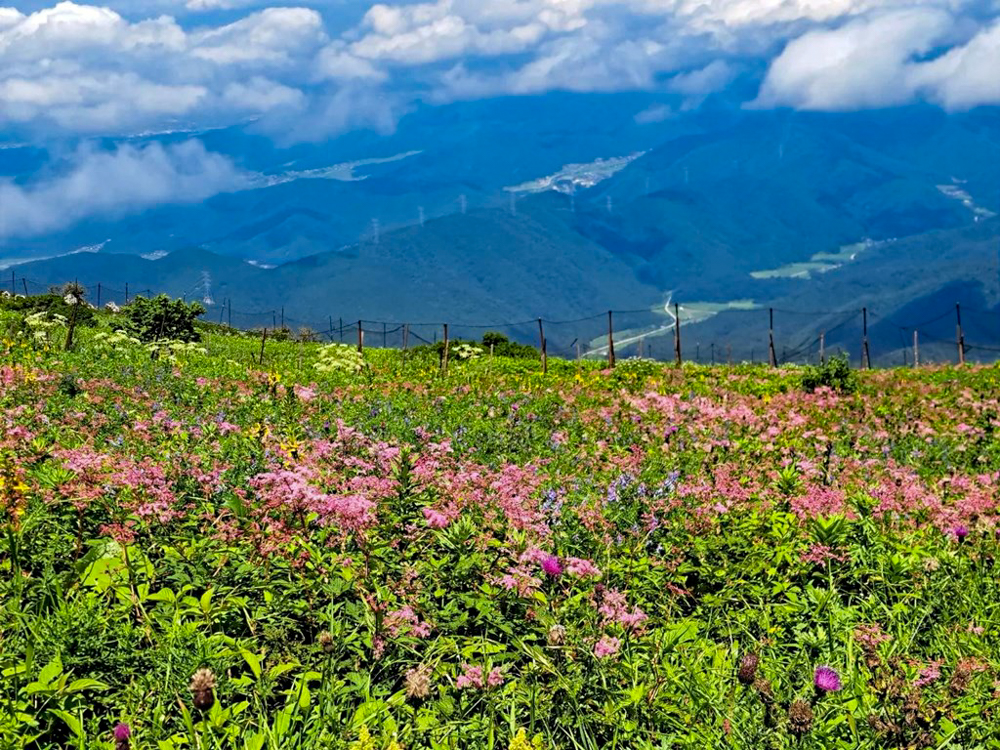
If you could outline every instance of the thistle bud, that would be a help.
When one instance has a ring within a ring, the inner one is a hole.
[[[214,691],[215,685],[215,677],[212,671],[206,668],[201,668],[194,673],[190,685],[190,689],[192,693],[194,706],[198,709],[204,711],[212,707],[215,701]]]
[[[812,709],[807,702],[800,700],[795,700],[788,709],[789,730],[794,734],[799,735],[803,735],[809,732],[812,727],[814,716]]]
[[[113,730],[113,737],[115,741],[115,750],[129,750],[129,740],[131,733],[131,727],[126,723],[118,723]]]
[[[317,640],[324,653],[329,654],[335,650],[335,646],[333,636],[327,631],[320,633]]]
[[[747,653],[742,658],[740,662],[737,677],[741,684],[748,686],[754,683],[757,673],[760,661],[759,656],[755,653]]]
[[[757,678],[754,683],[754,687],[761,699],[766,704],[772,704],[774,700],[773,690],[770,682],[763,678]]]
[[[431,669],[429,665],[422,665],[418,667],[410,670],[406,673],[405,680],[406,694],[408,698],[424,699],[430,694],[431,684]]]
[[[552,647],[560,646],[564,643],[566,634],[566,627],[555,623],[548,631],[546,640],[548,645]]]

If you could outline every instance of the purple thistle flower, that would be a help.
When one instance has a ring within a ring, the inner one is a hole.
[[[821,666],[816,668],[814,676],[814,684],[817,690],[823,693],[836,692],[842,689],[840,677],[836,671],[830,667],[826,666]]]
[[[118,723],[113,730],[113,735],[116,742],[122,742],[128,739],[132,733],[129,725],[125,723]]]
[[[951,532],[958,541],[964,540],[969,534],[969,529],[964,525],[959,524],[952,528]]]
[[[541,565],[542,568],[545,573],[551,576],[558,576],[563,572],[563,568],[557,557],[553,556],[547,556],[542,560]]]

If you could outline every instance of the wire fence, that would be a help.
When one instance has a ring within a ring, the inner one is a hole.
[[[890,367],[937,363],[991,363],[1000,360],[1000,306],[991,310],[956,304],[925,312],[915,320],[897,319],[896,314],[882,316],[876,308],[825,310],[799,310],[743,305],[666,303],[658,307],[604,311],[572,319],[529,318],[498,322],[373,320],[341,315],[309,315],[308,319],[287,315],[284,308],[261,310],[241,309],[229,298],[214,300],[196,286],[183,298],[200,301],[207,309],[205,321],[241,331],[251,331],[376,348],[401,349],[463,341],[483,342],[485,334],[501,334],[511,341],[532,345],[549,356],[567,359],[604,359],[610,363],[633,358],[713,364],[757,363],[774,365],[818,363],[842,355],[857,367]],[[137,297],[154,295],[154,290],[125,284],[120,289],[100,283],[82,286],[94,306],[126,305]],[[59,288],[14,274],[3,285],[4,291],[32,296]]]

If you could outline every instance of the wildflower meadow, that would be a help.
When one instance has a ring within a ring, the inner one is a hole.
[[[262,338],[202,325],[184,340],[155,339],[120,324],[124,310],[94,311],[88,326],[76,326],[71,312],[0,308],[0,748],[162,750],[418,750],[643,750],[683,748],[1000,748],[1000,524],[1000,369],[982,366],[849,373],[830,386],[806,368],[670,366],[648,361],[573,362],[496,356],[470,343],[444,368],[433,347],[403,352]]]

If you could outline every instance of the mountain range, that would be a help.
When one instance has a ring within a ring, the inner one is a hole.
[[[282,307],[287,321],[329,331],[333,319],[484,324],[522,321],[509,332],[530,341],[538,329],[523,322],[540,316],[552,321],[584,319],[610,309],[636,311],[617,316],[624,340],[644,341],[644,352],[666,356],[673,347],[666,302],[682,302],[685,343],[742,358],[766,356],[767,307],[800,313],[777,316],[776,331],[786,355],[796,355],[826,329],[825,345],[858,354],[861,320],[843,322],[847,312],[870,308],[869,339],[877,357],[900,360],[907,328],[963,304],[968,310],[969,341],[1000,349],[1000,327],[992,322],[1000,304],[1000,169],[1000,108],[982,108],[958,115],[923,106],[848,114],[745,111],[719,102],[688,113],[672,108],[660,118],[638,117],[658,103],[650,94],[553,94],[418,109],[390,136],[357,133],[324,145],[279,149],[244,127],[198,134],[208,149],[231,155],[247,176],[241,188],[198,202],[85,221],[27,241],[7,241],[0,258],[30,260],[9,270],[39,287],[74,279],[101,289],[106,300],[130,285],[210,301],[209,316],[224,320],[226,300],[240,326],[272,325]],[[598,355],[607,315],[550,330],[551,346],[571,353],[579,341]],[[0,170],[17,178],[35,168],[30,151],[0,150]],[[954,338],[953,319],[926,334],[944,342]]]

